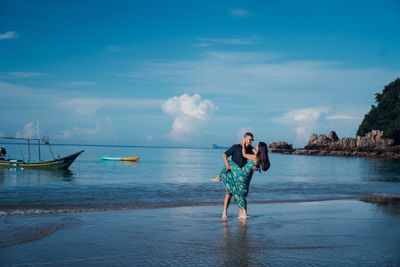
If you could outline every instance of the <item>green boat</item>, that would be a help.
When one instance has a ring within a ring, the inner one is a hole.
[[[22,138],[4,137],[0,137],[0,139],[27,141],[28,146],[29,160],[11,159],[5,157],[7,152],[5,148],[0,148],[0,168],[17,168],[22,169],[26,168],[35,169],[68,169],[70,166],[79,155],[85,151],[83,150],[77,152],[67,156],[63,157],[54,158],[50,145],[47,138],[43,138],[42,141],[49,146],[51,153],[53,159],[45,161],[41,160],[40,139],[38,138]],[[31,142],[37,142],[38,148],[38,161],[31,160]]]

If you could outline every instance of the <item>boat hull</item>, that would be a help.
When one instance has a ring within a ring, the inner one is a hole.
[[[113,161],[137,161],[141,158],[139,157],[121,157],[123,158],[119,157],[103,157],[100,159],[104,160]]]
[[[49,161],[31,162],[16,160],[0,160],[0,167],[5,168],[24,168],[45,169],[68,169],[70,166],[79,155],[85,151],[83,150],[78,152],[77,152],[68,156]]]

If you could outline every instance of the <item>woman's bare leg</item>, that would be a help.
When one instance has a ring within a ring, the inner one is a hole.
[[[247,210],[243,208],[239,208],[239,219],[247,219]]]
[[[231,199],[231,194],[228,192],[227,191],[224,201],[224,209],[222,215],[222,219],[225,220],[227,219],[227,213],[228,209]]]

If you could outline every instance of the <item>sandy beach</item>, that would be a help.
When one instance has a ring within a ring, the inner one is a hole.
[[[221,206],[186,207],[58,214],[45,215],[5,216],[0,218],[0,233],[2,237],[0,243],[0,257],[2,266],[229,266],[400,266],[400,215],[399,208],[395,206],[386,206],[352,200],[267,204],[250,204],[249,211],[250,218],[245,222],[237,219],[237,207],[232,205],[227,223],[220,220]]]

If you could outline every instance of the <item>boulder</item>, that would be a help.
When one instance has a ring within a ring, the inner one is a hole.
[[[377,130],[372,130],[372,131],[368,133],[364,136],[357,136],[357,147],[364,151],[377,150],[386,150],[392,148],[394,145],[394,140],[389,138],[384,138],[383,135],[383,131]]]
[[[331,141],[335,142],[339,140],[339,139],[335,131],[330,131],[327,136]]]
[[[274,142],[269,145],[269,150],[272,152],[292,152],[294,150],[292,144],[286,143],[288,142],[280,141],[276,141],[278,142]]]
[[[336,133],[332,131],[327,135],[321,135],[312,134],[309,139],[308,143],[305,147],[305,149],[328,149],[330,144],[331,144],[336,136],[337,139],[337,137]],[[328,136],[329,134],[331,135],[329,136]]]

